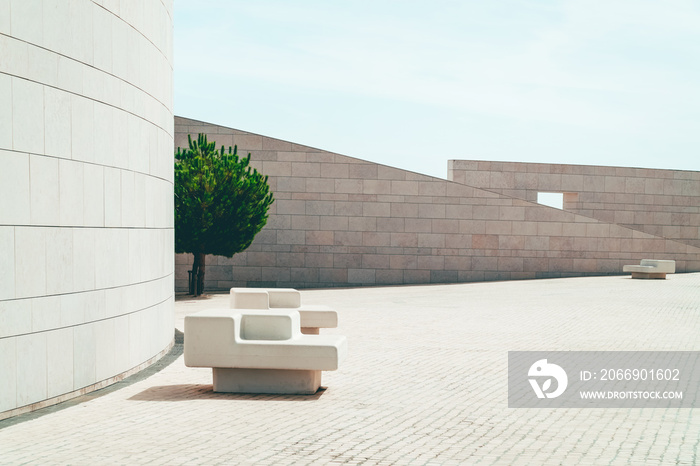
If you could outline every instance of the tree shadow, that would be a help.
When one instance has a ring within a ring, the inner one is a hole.
[[[321,387],[316,393],[309,395],[256,394],[222,393],[214,392],[212,384],[182,384],[178,385],[168,385],[151,387],[129,398],[129,400],[140,401],[187,401],[195,399],[200,400],[210,399],[211,400],[239,400],[262,401],[268,400],[283,401],[314,401],[319,399],[325,391],[327,387]]]

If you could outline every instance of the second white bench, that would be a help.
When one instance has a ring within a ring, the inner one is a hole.
[[[665,279],[667,273],[675,273],[675,260],[662,260],[642,259],[639,265],[623,265],[623,272],[630,272],[633,279]]]
[[[336,311],[326,306],[316,305],[301,305],[301,294],[298,290],[290,288],[273,288],[269,289],[257,288],[230,288],[230,309],[293,309],[299,312],[301,320],[301,333],[319,335],[320,328],[336,328],[338,324],[338,317]]]

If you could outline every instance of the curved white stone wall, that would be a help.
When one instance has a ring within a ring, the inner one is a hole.
[[[172,0],[90,1],[0,0],[0,417],[49,404],[111,382],[154,359],[169,348],[173,339],[173,225]]]

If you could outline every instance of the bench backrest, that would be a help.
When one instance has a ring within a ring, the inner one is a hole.
[[[659,260],[643,259],[640,263],[641,266],[647,266],[654,267],[658,273],[675,273],[675,260]]]
[[[262,310],[269,309],[269,294],[265,289],[245,288],[231,288],[230,293],[230,309],[258,309]]]
[[[269,289],[253,288],[230,288],[230,307],[233,309],[268,309],[291,308],[299,308],[301,305],[301,295],[298,290],[289,288],[273,288]]]
[[[267,289],[269,297],[269,304],[270,308],[299,308],[301,305],[301,295],[298,290],[290,288],[275,288],[271,289]]]

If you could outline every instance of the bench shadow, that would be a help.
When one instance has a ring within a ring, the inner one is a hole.
[[[263,401],[267,400],[284,401],[312,401],[317,400],[322,396],[327,387],[321,387],[315,394],[309,395],[256,394],[222,393],[214,392],[212,384],[181,384],[179,385],[168,385],[151,387],[129,398],[129,400],[140,401],[182,401],[210,399],[231,400],[242,400]]]

